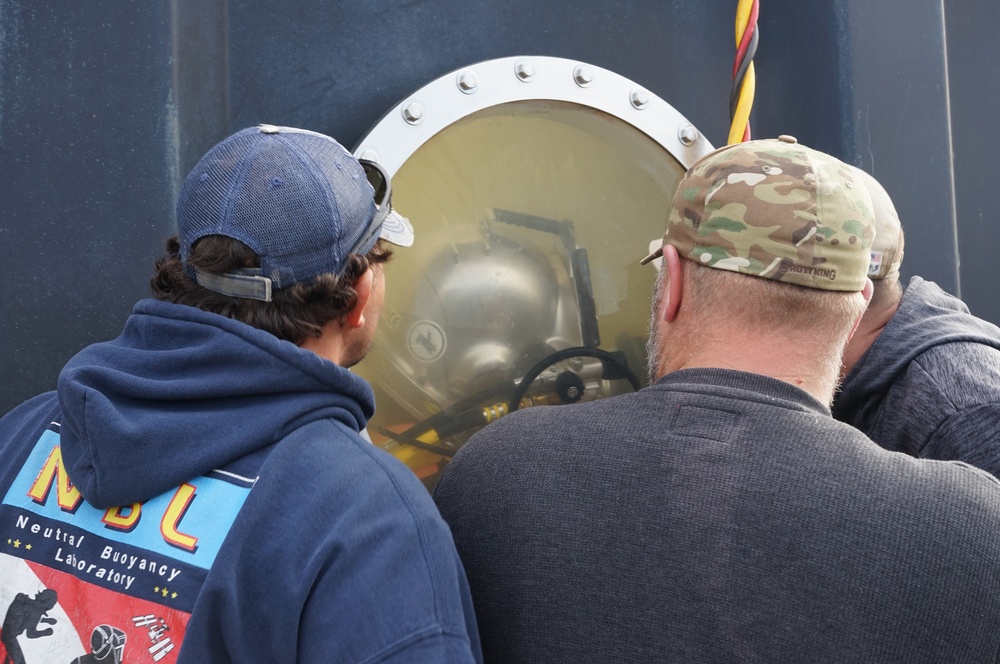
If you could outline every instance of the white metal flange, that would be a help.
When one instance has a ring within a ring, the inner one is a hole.
[[[580,61],[544,56],[515,56],[482,62],[453,71],[431,82],[408,96],[387,112],[360,142],[354,155],[377,160],[391,176],[425,143],[439,132],[456,122],[483,109],[518,101],[547,100],[572,103],[602,111],[630,124],[668,151],[685,169],[713,149],[713,145],[687,119],[668,103],[644,87],[614,72]]]

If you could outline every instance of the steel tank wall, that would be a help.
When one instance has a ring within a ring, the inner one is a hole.
[[[599,2],[458,1],[341,3],[317,0],[188,0],[90,5],[0,0],[0,248],[5,278],[0,303],[0,413],[42,390],[52,389],[63,362],[84,345],[116,335],[133,302],[146,294],[153,261],[173,227],[173,201],[179,181],[207,148],[233,131],[262,122],[300,126],[328,133],[350,147],[396,102],[428,81],[472,62],[520,54],[550,55],[595,64],[629,78],[668,101],[718,146],[726,142],[736,3],[650,0]],[[990,153],[997,140],[984,108],[996,110],[999,74],[971,50],[987,45],[999,20],[983,0],[944,13],[941,3],[770,0],[762,6],[753,129],[757,138],[792,132],[805,143],[872,170],[895,198],[908,233],[904,274],[920,274],[957,293],[960,285],[976,314],[1000,322],[1000,304],[989,286],[1000,274],[989,253],[998,233],[987,211],[998,195],[989,184]]]
[[[989,0],[966,0],[961,3],[945,3],[951,131],[954,160],[955,201],[959,247],[962,298],[973,312],[1000,325],[1000,262],[996,259],[1000,246],[1000,189],[997,185],[1000,142],[997,120],[1000,116],[1000,72],[995,65],[1000,59],[1000,42],[995,36],[999,21],[996,3]]]

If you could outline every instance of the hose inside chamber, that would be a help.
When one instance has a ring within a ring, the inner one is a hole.
[[[552,385],[532,391],[532,385],[547,370],[560,363],[577,358],[592,358],[599,361],[601,381],[626,380],[635,391],[641,387],[641,381],[629,366],[624,352],[599,349],[601,341],[586,249],[577,246],[573,221],[558,220],[501,209],[493,209],[493,218],[496,222],[551,234],[560,238],[569,258],[570,274],[574,287],[579,315],[580,335],[583,345],[559,349],[546,348],[542,357],[519,378],[497,384],[461,399],[401,432],[381,428],[380,432],[389,439],[449,458],[455,455],[458,448],[445,443],[446,439],[483,426],[521,408],[544,404],[549,405],[572,403],[581,399],[585,390],[585,379],[571,368],[558,372]]]
[[[612,352],[597,348],[572,347],[552,352],[527,371],[523,377],[512,386],[508,384],[480,392],[457,402],[420,422],[403,432],[393,432],[383,428],[380,432],[390,439],[450,458],[457,452],[457,448],[449,447],[441,442],[445,439],[485,425],[524,406],[533,405],[529,390],[533,382],[548,368],[560,362],[579,357],[590,357],[600,360],[602,367],[602,379],[607,380],[627,380],[634,391],[641,387],[640,380],[628,365],[624,353],[620,351]],[[579,399],[568,394],[557,396],[562,403],[572,403]],[[573,372],[566,370],[560,376]]]

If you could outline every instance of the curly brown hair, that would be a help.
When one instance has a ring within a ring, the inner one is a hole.
[[[194,307],[239,321],[298,345],[309,337],[318,338],[327,323],[344,317],[355,305],[357,294],[353,286],[370,266],[387,262],[393,253],[381,239],[366,256],[350,255],[342,275],[328,274],[319,275],[310,284],[297,284],[275,291],[271,303],[223,295],[202,287],[187,276],[180,255],[180,245],[176,235],[166,241],[166,253],[155,262],[156,271],[150,282],[153,298]],[[206,236],[195,243],[188,258],[189,265],[211,273],[218,273],[241,268],[259,268],[259,256],[243,242],[223,236]]]

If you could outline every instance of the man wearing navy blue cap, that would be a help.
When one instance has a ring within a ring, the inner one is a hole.
[[[57,598],[51,631],[31,644],[41,661],[68,661],[90,654],[97,627],[118,629],[128,650],[153,661],[481,662],[480,648],[467,583],[449,533],[423,486],[404,466],[359,435],[375,407],[370,386],[346,369],[364,358],[375,334],[385,288],[382,265],[392,255],[387,243],[408,247],[414,241],[411,224],[391,209],[389,178],[376,163],[358,161],[332,138],[305,130],[264,125],[240,131],[212,148],[189,174],[177,200],[178,235],[169,241],[151,282],[154,298],[138,302],[118,339],[86,348],[65,365],[56,390],[28,401],[0,421],[0,612],[14,596],[51,590]]]

